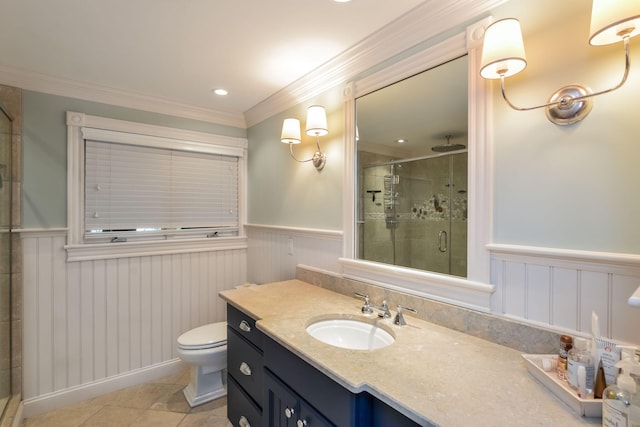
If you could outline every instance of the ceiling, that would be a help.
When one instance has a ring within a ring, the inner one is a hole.
[[[413,9],[425,0],[355,0],[345,3],[328,0],[79,0],[0,0],[0,83],[11,84],[4,76],[11,75],[35,81],[124,93],[215,111],[237,114],[243,113]],[[223,97],[212,94],[213,88],[224,88],[230,93]]]
[[[448,136],[450,144],[460,144],[467,146],[467,130],[468,90],[467,86],[468,64],[467,56],[463,56],[366,95],[356,100],[358,135],[358,148],[366,151],[387,154],[393,153],[394,158],[409,158],[438,154],[432,151],[432,147],[446,144]]]

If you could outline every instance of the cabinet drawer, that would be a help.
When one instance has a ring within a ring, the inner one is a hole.
[[[251,342],[259,348],[262,349],[263,336],[262,332],[257,329],[255,325],[255,320],[249,316],[227,303],[227,324],[241,336],[242,336]]]
[[[228,374],[234,378],[237,382],[256,402],[262,408],[263,372],[263,357],[261,352],[256,348],[239,336],[235,330],[229,327],[227,332],[227,362]]]
[[[231,377],[229,377],[227,387],[228,385],[227,402],[227,417],[232,424],[237,427],[247,427],[247,422],[250,427],[262,427],[262,414],[260,409],[255,404],[242,390],[235,380]],[[240,424],[243,419],[243,425]]]

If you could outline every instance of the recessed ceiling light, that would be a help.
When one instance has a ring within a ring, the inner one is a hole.
[[[401,144],[408,142],[408,140],[404,139],[399,139],[395,141],[396,143]]]
[[[349,2],[352,0],[333,0],[336,2],[340,2],[338,3],[345,2]]]
[[[224,89],[218,88],[219,89],[214,89],[213,92],[217,95],[224,96],[228,94],[228,91]]]

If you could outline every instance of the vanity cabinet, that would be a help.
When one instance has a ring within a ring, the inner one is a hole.
[[[255,326],[255,320],[232,306],[227,304],[227,371],[228,375],[227,386],[227,415],[230,422],[237,427],[262,427],[263,392],[264,386],[263,351],[262,347],[264,336]]]
[[[263,333],[256,329],[255,320],[228,304],[227,308],[228,340],[228,389],[227,404],[229,421],[236,427],[390,427],[414,427],[419,425],[378,399],[365,392],[352,393],[331,379],[326,375]]]

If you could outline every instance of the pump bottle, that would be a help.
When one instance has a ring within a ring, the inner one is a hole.
[[[621,361],[616,364],[616,367],[620,368],[621,372],[617,379],[616,384],[608,387],[603,391],[602,414],[602,427],[640,427],[640,385],[636,383],[640,381],[640,364],[635,357],[635,349],[628,347],[622,347]]]

